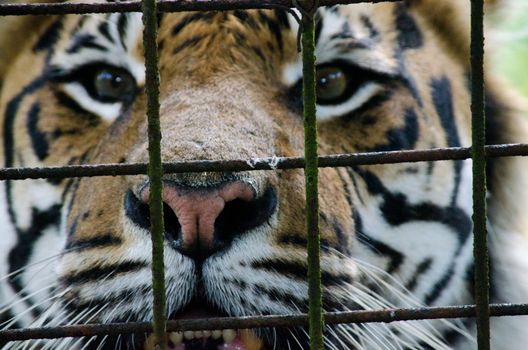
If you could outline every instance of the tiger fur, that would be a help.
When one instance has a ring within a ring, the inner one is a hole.
[[[469,3],[456,0],[413,0],[402,3],[362,4],[322,8],[317,12],[316,46],[318,77],[319,154],[329,154],[471,146],[468,51],[469,47]],[[152,315],[147,176],[139,176],[10,181],[0,182],[1,263],[0,304],[3,328],[51,326],[73,323],[151,321]],[[320,169],[321,249],[325,311],[473,304],[472,285],[471,160],[328,168]],[[4,167],[37,167],[54,165],[147,162],[147,151],[141,14],[133,13],[0,18],[0,109],[2,138],[0,159]],[[297,25],[293,17],[281,9],[224,12],[161,14],[158,37],[161,96],[162,157],[164,161],[250,159],[303,155],[303,134],[301,90],[302,64],[296,45]],[[289,314],[307,311],[306,250],[303,171],[299,170],[164,174],[166,290],[168,318]],[[492,302],[526,302],[528,298],[528,267],[525,214],[525,161],[520,158],[490,159],[488,193]],[[325,326],[326,349],[474,349],[475,323],[470,319]],[[305,328],[239,330],[232,342],[204,338],[169,342],[169,349],[236,349],[309,349]],[[488,144],[527,141],[528,131],[518,100],[504,92],[502,85],[489,77],[487,87]],[[119,336],[4,343],[3,349],[138,349],[151,347],[149,335]],[[492,318],[492,349],[523,349],[528,342],[526,317]]]

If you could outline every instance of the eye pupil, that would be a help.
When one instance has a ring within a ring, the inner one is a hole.
[[[97,72],[95,76],[94,87],[97,94],[100,99],[110,102],[122,101],[130,98],[134,92],[135,88],[135,82],[133,78],[130,74],[117,69],[104,68]]]
[[[340,67],[335,66],[319,67],[317,73],[317,93],[318,103],[322,104],[335,102],[343,97],[347,89],[348,81],[346,74]]]

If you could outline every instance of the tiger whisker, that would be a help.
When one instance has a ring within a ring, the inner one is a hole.
[[[0,277],[0,282],[1,282],[25,271],[31,268],[41,264],[53,262],[56,259],[63,257],[65,254],[79,250],[81,248],[70,248],[72,249],[65,250],[58,254],[53,255],[45,258],[36,262],[31,263],[24,266],[7,274]]]

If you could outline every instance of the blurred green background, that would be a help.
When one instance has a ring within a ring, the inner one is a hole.
[[[493,50],[492,55],[493,62],[492,65],[499,75],[504,76],[516,86],[523,95],[528,97],[528,0],[506,0],[502,10],[498,13],[494,13],[489,24],[492,28],[491,41],[491,46],[487,48]]]

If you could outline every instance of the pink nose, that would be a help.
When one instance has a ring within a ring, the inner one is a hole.
[[[205,252],[213,251],[213,243],[215,236],[215,222],[226,206],[226,203],[239,199],[246,202],[254,201],[255,193],[251,186],[242,182],[234,182],[228,183],[218,188],[191,188],[187,187],[183,188],[175,186],[171,184],[165,184],[163,190],[162,195],[164,203],[169,206],[176,216],[180,226],[179,248],[183,251],[194,251],[199,250]],[[144,203],[148,204],[150,192],[147,186],[141,193],[141,199]]]

